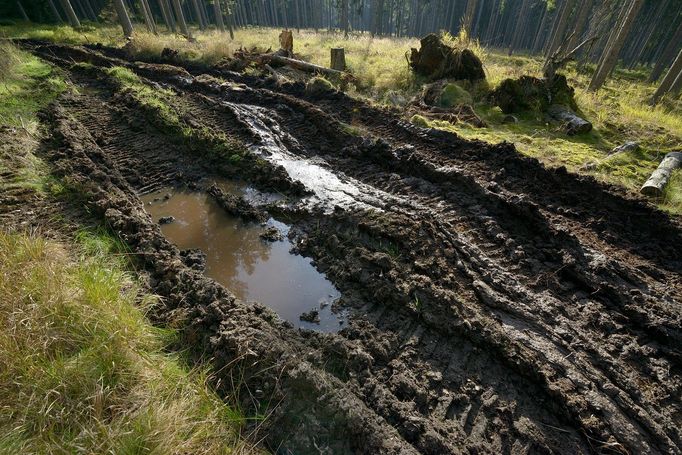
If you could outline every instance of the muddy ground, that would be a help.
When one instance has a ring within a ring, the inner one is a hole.
[[[122,51],[95,46],[88,48],[24,42],[22,46],[63,69],[79,91],[62,96],[41,118],[50,135],[39,150],[54,172],[81,195],[82,212],[108,226],[134,253],[151,290],[164,298],[154,315],[158,323],[181,328],[183,348],[214,364],[218,392],[229,395],[236,386],[245,414],[256,417],[253,436],[277,453],[679,453],[682,449],[682,223],[613,187],[523,158],[508,142],[494,145],[463,140],[452,134],[413,127],[393,112],[380,110],[336,92],[309,93],[301,83],[278,85],[266,79],[209,68],[190,68],[128,61]],[[338,333],[328,334],[296,330],[262,305],[243,302],[188,263],[144,210],[140,196],[170,185],[214,193],[207,182],[216,177],[242,180],[258,189],[284,195],[283,202],[258,204],[230,201],[228,209],[258,220],[262,211],[292,226],[290,235],[299,253],[310,257],[340,291],[351,320]],[[116,65],[129,67],[151,87],[172,90],[171,107],[192,139],[177,137],[162,115],[119,87],[102,69]],[[18,194],[0,218],[7,226],[35,204],[31,196]],[[238,159],[227,160],[215,153],[228,145],[242,151]]]

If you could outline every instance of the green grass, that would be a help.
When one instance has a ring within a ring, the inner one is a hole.
[[[154,327],[146,319],[143,312],[157,302],[154,297],[143,293],[127,270],[120,245],[106,235],[87,233],[79,234],[77,247],[68,253],[65,246],[37,237],[0,233],[0,398],[0,453],[231,453],[240,446],[238,430],[242,420],[239,414],[221,402],[206,385],[207,371],[188,371],[178,357],[163,352],[174,334]]]

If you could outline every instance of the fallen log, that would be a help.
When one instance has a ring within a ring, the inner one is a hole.
[[[269,54],[261,56],[261,60],[265,63],[266,61],[276,63],[280,65],[286,65],[299,70],[307,72],[318,73],[341,77],[347,74],[343,72],[299,60],[272,54]]]
[[[580,134],[589,132],[592,128],[592,124],[577,115],[569,108],[565,106],[557,104],[553,104],[547,110],[548,114],[553,118],[563,123],[566,133],[570,135]]]
[[[664,189],[668,182],[673,171],[677,168],[682,166],[682,152],[671,152],[666,155],[657,168],[651,175],[641,188],[640,192],[645,195],[651,197],[661,197]]]

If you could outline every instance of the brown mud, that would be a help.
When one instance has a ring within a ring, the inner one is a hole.
[[[129,62],[121,51],[24,42],[37,55],[63,68],[81,91],[61,97],[42,118],[53,136],[42,152],[56,174],[80,189],[91,212],[126,242],[146,271],[150,288],[164,298],[154,317],[162,324],[171,321],[180,326],[184,348],[213,363],[218,391],[229,395],[237,382],[245,413],[267,417],[256,425],[270,448],[281,453],[679,453],[682,448],[682,230],[680,222],[616,188],[543,165],[516,152],[513,145],[465,141],[452,134],[410,126],[394,112],[380,110],[340,93],[306,95],[303,83],[276,85],[262,79],[226,71]],[[348,325],[338,333],[324,334],[295,330],[262,304],[244,302],[189,263],[145,211],[140,197],[172,185],[207,192],[206,179],[237,179],[259,190],[280,192],[278,201],[234,200],[228,206],[253,214],[262,212],[292,226],[289,236],[296,252],[308,256],[342,293],[342,303],[351,315]],[[202,148],[170,136],[157,115],[111,81],[100,68],[127,65],[151,86],[172,89],[171,108],[178,112],[185,128],[204,138]],[[223,133],[244,146],[243,159],[228,166],[211,154]],[[353,135],[347,125],[359,126],[364,136]],[[73,65],[88,61],[94,68]]]

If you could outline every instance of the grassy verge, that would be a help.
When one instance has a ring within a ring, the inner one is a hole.
[[[0,453],[230,453],[239,446],[237,430],[240,417],[211,393],[205,383],[206,372],[188,372],[177,357],[163,352],[172,334],[155,328],[145,319],[144,311],[155,299],[141,292],[118,255],[121,246],[107,237],[88,234],[81,235],[75,252],[41,238],[0,233],[0,384]]]
[[[244,418],[215,395],[207,384],[209,373],[206,369],[189,370],[180,356],[167,353],[165,348],[174,342],[174,332],[153,327],[145,317],[145,311],[157,302],[156,298],[143,292],[132,274],[122,245],[104,233],[82,232],[71,243],[58,243],[36,234],[7,233],[0,230],[0,453],[172,453],[242,453],[254,451],[238,436]],[[47,198],[63,186],[48,175],[48,166],[33,154],[42,133],[36,114],[69,85],[51,66],[3,42],[0,46],[0,90],[5,90],[0,97],[0,125],[5,140],[0,145],[0,168],[11,171],[11,179],[0,182],[2,192],[17,187],[29,188]]]

